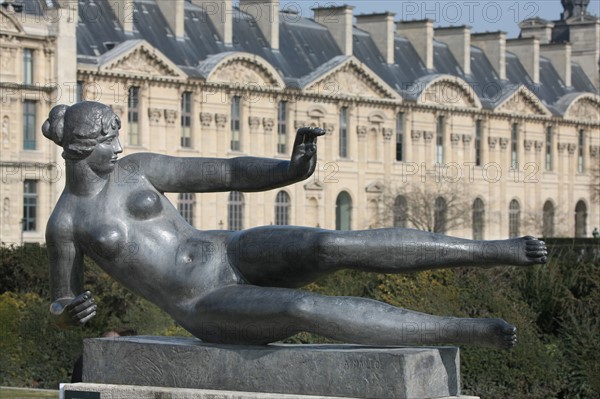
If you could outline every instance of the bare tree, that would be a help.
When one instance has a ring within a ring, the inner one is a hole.
[[[381,208],[377,224],[382,226],[411,227],[422,230],[439,233],[444,233],[470,225],[472,213],[472,201],[466,193],[463,185],[442,183],[434,184],[422,184],[412,183],[399,187],[386,184]]]
[[[600,203],[600,164],[595,164],[591,170],[591,174],[590,193],[591,201],[594,203]]]
[[[531,234],[546,238],[549,237],[560,237],[569,235],[568,229],[565,227],[570,225],[567,215],[569,214],[563,211],[560,205],[554,206],[552,203],[551,208],[547,208],[547,202],[542,207],[526,209],[523,213],[522,220],[523,225],[527,232]]]

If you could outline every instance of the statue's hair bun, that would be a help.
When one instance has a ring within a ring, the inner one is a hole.
[[[51,140],[57,144],[57,145],[62,146],[64,131],[64,117],[66,112],[69,107],[66,105],[57,105],[50,111],[48,119],[43,123],[42,131],[45,137]]]

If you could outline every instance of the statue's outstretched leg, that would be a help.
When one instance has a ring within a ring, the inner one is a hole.
[[[196,304],[194,313],[183,324],[191,333],[208,342],[239,344],[264,344],[280,340],[302,331],[306,331],[337,340],[351,343],[377,345],[470,344],[498,348],[511,348],[516,342],[516,328],[500,319],[480,319],[441,317],[402,309],[374,300],[352,297],[331,297],[293,289],[261,287],[249,285],[240,285],[217,289],[202,297]]]
[[[335,231],[301,227],[269,226],[245,230],[232,234],[227,250],[230,261],[251,284],[264,286],[297,287],[305,284],[324,274],[345,268],[384,273],[399,273],[446,267],[475,266],[488,267],[502,265],[526,266],[546,262],[547,252],[544,242],[531,237],[525,237],[505,240],[481,241],[463,239],[418,230],[393,228],[356,231]]]

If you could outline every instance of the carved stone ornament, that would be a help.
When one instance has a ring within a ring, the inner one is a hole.
[[[200,115],[200,119],[202,127],[210,127],[212,122],[213,117],[211,113],[207,112],[201,112]]]
[[[148,108],[148,115],[150,124],[159,124],[161,119],[162,111],[160,108]]]
[[[499,140],[498,137],[490,137],[492,136],[488,137],[488,142],[490,149],[495,149],[497,144]]]
[[[568,146],[568,151],[569,155],[573,155],[575,152],[577,148],[577,145],[573,143],[569,143]]]
[[[124,111],[124,107],[119,105],[111,105],[110,107],[115,114],[122,120],[123,119]]]
[[[227,121],[227,114],[217,113],[215,115],[215,122],[217,127],[220,128],[225,128]]]
[[[229,82],[236,82],[248,87],[262,87],[274,84],[274,80],[263,70],[259,67],[249,62],[241,62],[236,63],[229,63],[220,67],[217,71],[215,71],[212,79],[216,81]]]
[[[323,128],[326,132],[326,135],[332,135],[335,129],[335,124],[331,123],[323,123]]]
[[[598,110],[598,106],[594,104],[590,101],[580,101],[578,104],[574,105],[572,109],[569,114],[572,118],[580,120],[591,120],[597,122],[600,117],[600,111]]]
[[[536,152],[541,152],[544,146],[544,142],[542,141],[535,141],[535,146]]]
[[[272,118],[263,118],[262,121],[265,132],[272,132],[274,127],[274,119]]]
[[[19,33],[20,29],[12,20],[7,17],[1,14],[0,19],[0,30],[2,31],[14,33]],[[8,7],[12,7],[11,2],[4,2],[6,4],[8,3]]]
[[[509,138],[503,137],[501,138],[500,139],[500,145],[502,150],[505,150],[507,148],[510,141]]]
[[[177,114],[178,114],[176,110],[169,109],[165,109],[164,112],[166,122],[170,125],[174,125],[176,122],[177,118]]]
[[[467,145],[471,143],[472,139],[472,135],[468,134],[463,134],[462,136],[462,140],[465,145]]]
[[[385,186],[382,182],[378,181],[376,181],[371,183],[365,187],[365,191],[368,193],[375,194],[379,194],[383,193]]]
[[[4,74],[14,74],[14,68],[15,62],[14,64],[16,49],[12,48],[8,48],[2,47],[0,51],[2,53],[2,57],[0,57],[0,65],[2,70]],[[0,17],[0,20],[4,19]]]
[[[359,125],[358,127],[357,125],[357,134],[359,138],[365,138],[367,133],[367,127],[363,125]]]
[[[599,156],[600,154],[600,146],[590,146],[590,156],[593,158],[595,158]]]
[[[417,130],[412,130],[411,133],[411,139],[414,141],[419,141],[419,140],[421,137],[421,131]]]
[[[386,141],[390,141],[392,138],[394,134],[394,130],[391,128],[384,128],[383,130],[383,134],[384,138]]]
[[[532,140],[524,140],[524,149],[527,151],[531,151],[532,147],[533,147],[534,141]]]
[[[260,118],[258,117],[254,117],[250,116],[249,118],[248,116],[248,121],[249,127],[251,131],[257,131],[260,126]]]
[[[295,120],[294,123],[294,129],[296,130],[302,127],[304,127],[308,126],[306,121],[300,120]]]
[[[453,145],[457,145],[461,140],[461,135],[457,133],[451,133],[450,138],[451,142]]]
[[[567,147],[567,143],[558,143],[557,146],[559,153],[561,153],[565,151]]]
[[[423,136],[426,143],[430,143],[433,139],[434,135],[434,132],[432,131],[423,131]]]
[[[159,76],[175,76],[176,74],[165,62],[157,58],[157,56],[152,54],[145,48],[141,47],[133,51],[131,54],[109,66],[106,70],[119,70],[123,71],[134,72],[137,74],[145,74]]]

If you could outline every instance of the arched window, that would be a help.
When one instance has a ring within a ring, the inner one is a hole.
[[[484,240],[485,218],[485,209],[483,201],[479,197],[473,202],[472,211],[472,220],[473,240]]]
[[[289,225],[290,202],[290,198],[288,194],[284,191],[280,191],[276,196],[275,207],[275,225]]]
[[[575,210],[575,237],[587,237],[587,207],[584,201],[580,200],[577,204]]]
[[[408,213],[408,205],[406,197],[398,195],[395,200],[393,212],[394,220],[394,227],[405,228],[407,227]]]
[[[543,237],[554,237],[554,221],[555,211],[553,203],[549,200],[544,203],[543,209]]]
[[[234,191],[229,194],[228,203],[228,230],[243,230],[244,205],[244,197],[242,193]]]
[[[338,196],[336,202],[336,230],[351,230],[351,220],[352,204],[352,200],[350,196],[347,192],[343,191]]]
[[[509,205],[509,237],[511,238],[518,237],[520,233],[519,234],[520,228],[520,205],[517,200],[513,199]]]
[[[433,231],[439,233],[445,233],[447,228],[447,204],[446,200],[442,197],[437,197],[435,201],[434,216],[434,222]]]
[[[194,214],[196,201],[195,200],[195,194],[191,193],[180,193],[178,197],[178,211],[186,221],[188,223],[193,226],[194,224]]]

